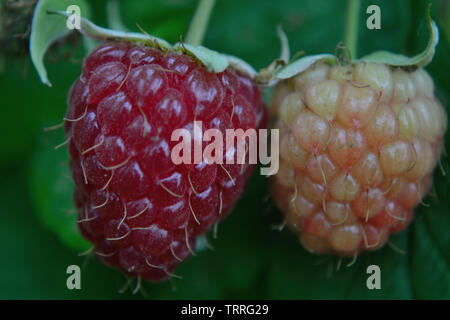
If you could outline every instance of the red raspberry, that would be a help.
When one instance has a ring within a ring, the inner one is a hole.
[[[252,166],[209,164],[175,165],[171,159],[171,149],[178,141],[172,142],[170,138],[173,130],[179,128],[191,128],[194,120],[203,121],[203,132],[209,128],[218,128],[225,135],[225,128],[257,128],[264,123],[264,109],[259,89],[245,76],[230,68],[221,73],[211,73],[189,56],[173,52],[164,54],[156,49],[119,43],[109,43],[99,47],[85,59],[82,74],[74,84],[69,94],[65,129],[69,144],[72,174],[76,185],[74,197],[79,214],[79,228],[84,237],[93,243],[95,255],[104,262],[120,269],[131,276],[139,276],[150,281],[160,281],[172,274],[176,266],[194,251],[196,238],[207,231],[228,213],[243,192],[246,181],[251,174]]]
[[[448,122],[444,109],[434,95],[433,81],[423,69],[409,72],[376,63],[360,62],[353,65],[335,66],[319,63],[278,86],[273,97],[272,106],[278,118],[276,127],[280,128],[280,168],[276,177],[272,179],[271,189],[277,203],[284,212],[289,226],[297,234],[305,247],[316,253],[333,253],[343,256],[353,256],[365,250],[376,250],[385,244],[390,234],[404,229],[412,220],[414,208],[427,193],[431,184],[433,170],[443,149],[443,137]]]

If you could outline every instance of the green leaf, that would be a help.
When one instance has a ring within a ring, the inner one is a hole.
[[[44,56],[51,44],[60,38],[68,34],[70,30],[67,28],[66,21],[56,17],[52,17],[47,14],[47,10],[66,10],[69,6],[74,5],[79,6],[81,13],[85,16],[90,17],[90,11],[88,3],[84,0],[40,0],[37,4],[34,12],[31,29],[30,44],[30,51],[31,59],[39,75],[42,82],[47,85],[51,86],[44,63]]]
[[[137,43],[142,43],[142,44],[167,50],[171,48],[170,44],[164,40],[147,34],[114,30],[100,27],[96,25],[84,17],[80,17],[80,32],[84,35],[91,38],[99,40],[108,41],[125,41]],[[59,15],[68,18],[70,14],[64,11],[55,11],[51,10],[53,11],[49,11],[50,14]],[[61,19],[61,17],[56,17],[57,19]]]
[[[91,38],[99,40],[125,41],[135,43],[139,43],[148,46],[158,48],[164,51],[177,51],[189,54],[199,61],[210,71],[218,73],[222,72],[231,64],[243,72],[248,72],[250,76],[254,75],[256,72],[247,64],[238,58],[219,53],[202,46],[193,46],[188,44],[176,43],[173,47],[166,41],[148,34],[148,33],[143,34],[139,33],[119,31],[100,27],[96,25],[87,19],[81,16],[81,27],[80,32]],[[49,13],[60,15],[65,17],[69,17],[68,12],[58,11],[52,11]]]
[[[195,46],[185,43],[182,44],[178,43],[174,47],[181,51],[184,50],[191,55],[197,59],[206,67],[208,71],[212,71],[218,73],[223,72],[227,68],[229,64],[229,60],[226,56],[215,51],[209,49],[202,46]]]
[[[306,70],[315,63],[319,61],[325,61],[333,66],[336,60],[335,56],[328,54],[317,54],[319,55],[306,56],[299,59],[291,63],[280,69],[275,72],[275,77],[279,79],[287,79],[292,77]]]
[[[64,244],[78,252],[86,251],[89,247],[88,242],[81,237],[77,227],[77,213],[74,208],[72,198],[74,186],[68,166],[68,156],[65,146],[54,150],[55,146],[64,140],[61,128],[60,132],[44,132],[40,140],[41,142],[30,160],[30,182],[32,199],[41,222],[50,230],[55,233]]]
[[[427,45],[425,49],[419,54],[413,57],[409,57],[402,55],[393,53],[386,51],[381,51],[375,52],[362,58],[361,60],[364,61],[381,63],[399,67],[423,67],[432,61],[435,53],[436,47],[439,41],[439,30],[435,22],[431,18],[430,14],[430,10],[431,4],[428,7],[426,18],[427,16],[427,24],[429,32],[429,40]]]
[[[245,74],[249,75],[250,78],[254,78],[257,74],[254,68],[249,64],[245,61],[237,57],[229,55],[227,55],[227,56],[230,66],[239,71],[240,71]]]

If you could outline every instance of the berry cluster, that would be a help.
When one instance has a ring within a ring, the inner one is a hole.
[[[303,245],[312,252],[321,253],[333,252],[342,256],[353,256],[365,250],[376,250],[385,244],[390,234],[398,232],[406,227],[412,219],[414,208],[429,190],[432,180],[432,172],[441,154],[443,147],[443,135],[447,127],[445,111],[435,97],[433,81],[423,69],[409,72],[376,63],[360,62],[353,65],[337,65],[332,67],[324,63],[318,63],[306,71],[280,84],[275,91],[272,102],[272,108],[277,118],[276,127],[280,128],[280,171],[270,184],[276,202],[286,215],[288,226],[298,234]]]
[[[156,49],[121,43],[108,43],[96,49],[85,59],[81,76],[75,82],[69,94],[65,131],[69,142],[70,164],[76,187],[74,196],[79,215],[78,225],[84,237],[93,244],[93,252],[101,260],[131,275],[152,281],[159,281],[173,274],[175,267],[194,252],[196,238],[203,234],[228,213],[243,192],[245,183],[251,173],[252,166],[220,164],[174,164],[171,159],[171,149],[179,141],[171,141],[172,130],[180,128],[192,129],[194,120],[202,121],[204,129],[215,128],[224,132],[229,128],[258,128],[265,125],[265,112],[259,89],[245,76],[230,68],[220,73],[209,72],[192,58],[177,52],[163,53]]]

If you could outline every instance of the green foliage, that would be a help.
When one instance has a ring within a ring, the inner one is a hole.
[[[362,58],[362,60],[388,64],[392,66],[406,67],[407,68],[413,66],[420,67],[424,67],[431,62],[434,56],[435,49],[439,41],[439,32],[435,22],[431,19],[430,14],[430,7],[428,7],[427,14],[427,22],[428,28],[430,33],[428,43],[425,49],[420,53],[413,57],[407,57],[403,55],[398,54],[385,51],[378,51],[366,56]]]
[[[70,32],[66,25],[66,21],[53,16],[49,16],[47,13],[48,10],[64,10],[71,5],[77,5],[84,16],[88,18],[90,16],[89,7],[84,0],[40,0],[37,4],[33,16],[30,40],[30,56],[40,76],[42,82],[50,86],[52,86],[47,76],[47,73],[43,62],[45,53],[53,42]]]
[[[362,255],[351,267],[346,267],[351,259],[344,259],[337,271],[338,258],[315,256],[304,250],[293,235],[286,230],[278,232],[271,227],[281,221],[281,216],[270,200],[266,200],[268,192],[266,178],[256,174],[252,179],[245,194],[229,217],[219,226],[217,239],[207,236],[215,251],[204,250],[181,265],[176,272],[185,279],[158,284],[143,284],[148,298],[243,298],[332,299],[339,298],[362,299],[425,298],[450,299],[450,222],[449,175],[443,177],[438,169],[435,175],[434,190],[436,196],[424,199],[430,206],[417,208],[415,221],[407,230],[392,238],[392,243],[407,253],[402,255],[388,246],[377,252]],[[65,178],[67,156],[64,149],[53,150],[54,146],[64,141],[63,131],[43,132],[42,128],[59,123],[65,113],[67,92],[80,71],[84,51],[67,44],[63,48],[74,51],[72,59],[51,60],[61,52],[52,52],[45,62],[54,87],[48,88],[41,83],[28,58],[8,59],[0,74],[1,111],[0,116],[0,134],[3,138],[0,150],[0,205],[1,221],[0,298],[61,298],[65,299],[100,298],[141,298],[132,295],[130,288],[124,295],[117,292],[127,281],[121,274],[91,259],[82,270],[82,290],[66,290],[66,267],[72,264],[84,265],[86,258],[76,255],[86,247],[72,226],[75,219],[66,212],[71,206],[71,181]],[[280,49],[275,27],[281,23],[289,38],[292,53],[303,50],[308,54],[332,53],[343,36],[345,11],[345,1],[306,0],[225,0],[218,0],[203,45],[218,51],[239,56],[258,69],[265,66],[278,56]],[[358,51],[363,56],[380,49],[411,56],[424,49],[428,38],[425,11],[429,1],[370,1],[362,0]],[[137,23],[150,33],[174,43],[185,33],[196,4],[193,0],[129,0],[120,2],[123,22],[129,30],[138,32]],[[427,68],[435,79],[437,94],[445,106],[450,102],[450,85],[448,78],[450,67],[448,38],[443,36],[436,50],[435,58]],[[365,29],[365,9],[371,3],[381,7],[382,29],[373,31]],[[371,291],[366,288],[366,267],[377,263],[382,271],[382,289]],[[91,1],[93,22],[108,27],[104,1]],[[441,30],[445,30],[440,1],[433,1],[432,16]],[[443,165],[449,173],[448,159],[443,157]],[[448,137],[445,149],[450,150]]]
[[[63,148],[53,149],[64,140],[64,135],[61,129],[57,134],[43,134],[38,141],[39,150],[31,157],[29,167],[29,174],[32,200],[35,204],[38,215],[45,226],[51,230],[54,230],[63,243],[72,248],[81,252],[89,249],[89,245],[87,241],[82,238],[77,229],[77,213],[72,202],[73,184],[70,171],[68,167],[68,156],[67,151]]]

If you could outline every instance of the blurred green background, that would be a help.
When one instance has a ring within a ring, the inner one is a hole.
[[[0,299],[109,299],[144,298],[142,294],[132,295],[130,288],[124,293],[118,293],[127,280],[124,276],[92,259],[78,256],[84,246],[74,229],[75,216],[71,208],[71,182],[68,177],[66,149],[56,150],[52,148],[65,139],[62,130],[43,132],[43,128],[59,123],[65,112],[67,91],[79,73],[84,53],[79,36],[74,34],[64,43],[52,47],[45,61],[53,88],[42,85],[26,53],[26,34],[13,52],[8,45],[4,28],[1,32],[0,74]],[[268,197],[266,177],[254,175],[246,193],[232,213],[219,227],[217,240],[208,235],[215,251],[205,250],[181,265],[176,272],[185,279],[156,284],[144,284],[145,298],[151,299],[202,298],[347,299],[450,299],[450,179],[436,170],[433,191],[436,196],[424,199],[431,207],[418,207],[416,220],[406,231],[392,238],[392,244],[407,253],[402,254],[388,246],[377,252],[362,255],[352,267],[346,267],[349,259],[343,261],[341,268],[337,271],[338,258],[314,256],[305,251],[287,230],[279,232],[271,227],[281,221],[281,216]],[[308,54],[327,52],[332,54],[343,37],[345,14],[345,1],[305,0],[217,0],[204,43],[207,47],[241,57],[257,68],[263,67],[280,53],[275,28],[281,23],[288,36],[292,53],[303,50]],[[424,9],[430,1],[362,1],[360,16],[359,56],[378,50],[387,50],[412,56],[422,50],[428,38]],[[136,22],[148,32],[174,43],[185,33],[196,5],[196,0],[128,0],[119,2],[123,22],[129,30],[137,31]],[[446,1],[432,1],[432,17],[437,21],[442,36],[434,60],[427,68],[436,81],[436,93],[448,111],[450,99],[450,43],[450,3]],[[73,263],[82,266],[82,290],[67,290],[66,285],[66,268]],[[366,267],[372,264],[378,264],[382,271],[382,290],[369,291],[366,286]],[[381,9],[382,29],[370,31],[365,27],[366,7],[376,3]],[[91,1],[93,21],[102,26],[109,25],[105,0]],[[26,24],[17,23],[6,35],[27,32]],[[3,27],[9,16],[3,11],[0,15],[0,23]],[[448,159],[443,157],[443,166],[449,171]],[[7,0],[0,0],[3,10]],[[446,149],[450,150],[447,134]]]

